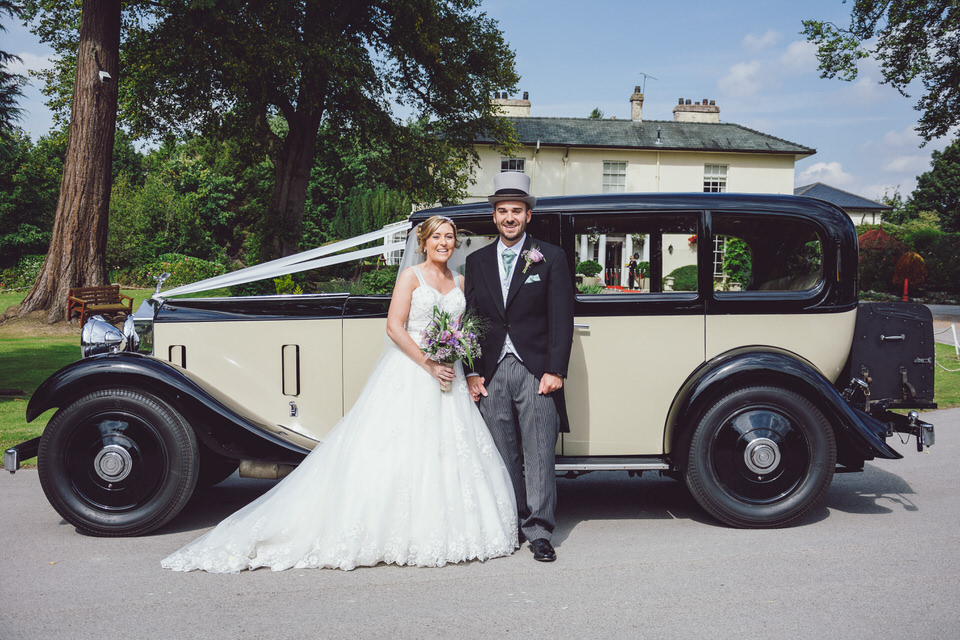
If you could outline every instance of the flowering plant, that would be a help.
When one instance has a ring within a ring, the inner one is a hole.
[[[435,306],[433,312],[433,319],[424,331],[424,345],[423,350],[431,360],[444,363],[452,363],[458,360],[465,360],[472,369],[475,359],[481,356],[480,337],[482,332],[481,321],[478,317],[468,312],[458,318],[454,318],[447,312],[442,310]]]
[[[522,271],[525,274],[531,264],[540,262],[545,260],[543,255],[538,246],[532,246],[531,248],[523,252],[521,256],[525,261],[525,265]]]

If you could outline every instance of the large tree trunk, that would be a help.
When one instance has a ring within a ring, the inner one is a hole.
[[[48,310],[47,322],[55,322],[65,318],[68,289],[72,287],[103,285],[107,279],[105,256],[107,237],[112,158],[117,108],[118,63],[121,20],[121,0],[83,0],[74,92],[65,165],[55,215],[50,246],[38,279],[20,306],[18,316],[37,310]],[[109,73],[108,79],[101,72]]]
[[[288,120],[289,132],[274,159],[275,182],[271,207],[267,215],[266,231],[261,250],[261,256],[264,261],[294,254],[300,250],[300,240],[302,233],[303,212],[310,175],[315,158],[317,134],[321,118],[319,114],[297,115]]]

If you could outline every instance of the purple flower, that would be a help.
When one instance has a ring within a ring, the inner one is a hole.
[[[532,246],[531,248],[523,252],[521,256],[525,261],[525,265],[522,271],[525,274],[531,264],[540,262],[545,260],[543,255],[538,246]]]

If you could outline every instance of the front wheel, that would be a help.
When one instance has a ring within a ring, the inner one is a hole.
[[[140,535],[158,528],[177,515],[191,497],[197,481],[199,452],[195,434],[179,414],[162,400],[150,394],[129,389],[104,389],[86,395],[59,410],[49,422],[41,438],[38,454],[38,472],[42,487],[50,503],[63,518],[82,532],[105,536]]]
[[[689,447],[685,480],[693,496],[707,512],[730,526],[767,528],[790,525],[806,515],[822,498],[831,483],[836,463],[836,443],[833,430],[821,411],[799,394],[779,387],[757,386],[738,390],[723,397],[707,410],[696,427]]]

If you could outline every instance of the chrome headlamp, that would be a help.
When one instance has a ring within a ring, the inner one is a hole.
[[[100,314],[90,318],[84,325],[81,332],[81,349],[82,357],[88,357],[104,353],[116,353],[124,351],[138,351],[140,340],[134,328],[134,318],[128,315],[121,330],[107,322]]]

